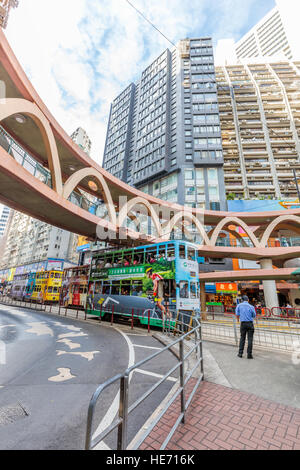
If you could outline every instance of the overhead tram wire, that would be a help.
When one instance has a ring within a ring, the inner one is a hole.
[[[139,15],[143,17],[145,21],[146,21],[157,31],[171,44],[177,49],[178,49],[176,45],[163,33],[148,19],[145,15],[132,4],[129,0],[125,0]]]
[[[173,46],[179,51],[179,50],[175,43],[172,41],[147,18],[143,13],[132,4],[129,0],[124,0],[141,16],[142,16],[145,21],[146,21],[160,34]],[[217,82],[211,78],[210,74],[205,73],[201,73],[202,76],[210,79],[206,81],[208,82],[215,83],[216,85]],[[221,89],[228,90],[228,87],[226,86],[224,87],[220,86],[217,88]]]

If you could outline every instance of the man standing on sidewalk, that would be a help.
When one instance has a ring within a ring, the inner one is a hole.
[[[246,337],[247,335],[248,343],[247,355],[248,359],[253,359],[252,353],[253,343],[254,329],[254,325],[253,321],[256,316],[256,312],[253,306],[249,304],[249,299],[246,295],[242,297],[243,302],[236,307],[236,313],[237,319],[241,321],[241,334],[238,357],[242,358],[244,350]]]

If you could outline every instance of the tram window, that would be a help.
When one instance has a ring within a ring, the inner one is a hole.
[[[157,248],[147,248],[146,255],[146,263],[154,263],[156,261],[157,257]]]
[[[134,252],[133,263],[133,265],[139,265],[144,263],[144,250],[142,251],[138,250]]]
[[[53,293],[58,293],[58,288],[56,287],[53,288]]]
[[[169,261],[175,260],[175,245],[171,244],[170,244],[168,245],[167,246],[167,257]]]
[[[99,257],[96,261],[96,269],[103,269],[105,264],[104,257]]]
[[[113,281],[112,284],[111,294],[114,295],[120,295],[120,283],[117,281]]]
[[[191,282],[190,285],[190,289],[191,297],[192,299],[196,299],[197,297],[197,283],[195,282]]]
[[[110,284],[104,283],[103,285],[102,292],[103,294],[108,295],[110,294],[110,290],[111,288]]]
[[[179,248],[179,255],[180,259],[186,259],[186,254],[185,245],[180,245]]]
[[[109,258],[106,258],[104,267],[107,268],[112,268],[112,258],[108,257]]]
[[[102,294],[102,287],[101,282],[96,282],[95,284],[95,288],[94,293],[97,294]]]
[[[60,279],[61,277],[61,273],[55,273],[55,278]]]
[[[195,249],[190,247],[188,247],[188,259],[194,261],[196,260],[196,256]]]
[[[166,259],[166,245],[161,246],[159,248],[158,255],[158,259]]]
[[[48,287],[48,293],[52,293],[53,292],[53,288],[52,287]]]
[[[93,282],[92,281],[89,285],[89,289],[88,287],[89,291],[89,295],[92,295],[94,292],[94,287],[95,283]]]
[[[143,293],[143,286],[141,281],[133,281],[133,283],[131,289],[130,295],[135,296],[141,296]]]
[[[130,295],[131,287],[130,283],[126,283],[125,285],[124,281],[121,286],[121,295],[127,296]]]
[[[180,298],[189,298],[189,294],[188,283],[187,281],[181,281],[180,284]]]
[[[123,259],[123,263],[124,267],[129,267],[132,263],[132,257],[131,259],[130,255],[125,255]]]

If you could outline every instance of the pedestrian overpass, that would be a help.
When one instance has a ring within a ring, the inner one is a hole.
[[[2,96],[0,102],[0,201],[10,207],[65,230],[86,236],[92,240],[101,239],[115,245],[129,245],[159,242],[182,236],[198,243],[200,256],[214,258],[237,258],[257,261],[262,269],[256,274],[261,277],[264,271],[270,271],[270,275],[276,277],[278,272],[273,266],[282,271],[285,261],[300,257],[300,208],[279,211],[242,213],[193,209],[158,199],[129,186],[108,173],[77,146],[60,126],[42,101],[23,70],[8,43],[4,34],[0,28],[0,75]],[[280,241],[280,230],[289,231],[292,241],[288,246]],[[223,273],[222,280],[236,278],[237,272]],[[276,285],[268,288],[273,303],[276,296]],[[279,246],[273,246],[271,242],[274,237],[279,238]],[[223,236],[229,235],[231,241],[227,246]],[[241,235],[238,229],[242,229],[246,237]],[[212,272],[206,275],[211,278]]]

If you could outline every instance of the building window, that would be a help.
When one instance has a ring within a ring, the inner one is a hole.
[[[188,180],[194,180],[194,170],[190,169],[186,169],[185,172],[185,178],[186,182]]]

